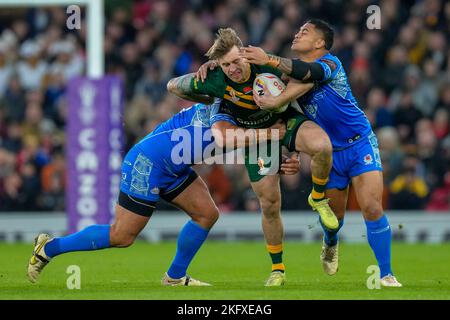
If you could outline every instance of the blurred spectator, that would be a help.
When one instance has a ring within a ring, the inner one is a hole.
[[[8,63],[7,51],[8,51],[7,45],[3,42],[0,42],[0,96],[3,96],[8,86],[11,77],[13,73],[13,69],[12,65]]]
[[[394,179],[390,186],[391,195],[390,198],[390,205],[391,209],[408,210],[414,210],[423,209],[425,206],[425,201],[429,191],[424,179],[417,175],[417,165],[418,159],[414,157],[410,156],[404,159],[402,173]]]
[[[378,139],[381,159],[382,160],[384,175],[384,179],[387,184],[391,183],[393,179],[399,175],[401,170],[404,157],[404,153],[400,147],[400,143],[398,134],[394,127],[384,127],[376,131]]]
[[[282,202],[281,201],[282,210],[303,210],[307,209],[307,197],[309,194],[309,189],[305,189],[305,184],[303,183],[305,179],[301,179],[300,175],[282,175],[281,178]]]
[[[219,165],[206,165],[202,167],[206,171],[202,176],[207,184],[212,197],[217,206],[221,212],[227,212],[233,209],[231,202],[231,183],[229,179],[225,173],[223,166]]]
[[[39,44],[32,40],[28,40],[22,44],[20,48],[20,55],[22,60],[17,63],[17,72],[19,77],[19,81],[22,88],[26,90],[30,90],[39,89],[44,85],[43,81],[48,71],[48,65],[45,61],[40,58],[40,49]]]
[[[3,178],[2,192],[0,196],[2,200],[0,203],[0,211],[21,211],[26,210],[27,199],[27,195],[24,191],[23,186],[23,181],[21,177],[18,173],[14,172]]]
[[[373,126],[375,129],[387,126],[391,126],[394,124],[394,120],[393,116],[391,112],[387,106],[387,101],[385,93],[383,89],[375,87],[370,90],[368,94],[367,101],[367,111],[373,111],[375,119],[374,120]]]
[[[430,196],[430,199],[426,207],[426,211],[440,211],[448,213],[450,209],[450,169],[445,175],[443,180],[444,180],[443,184],[439,186],[434,190]]]
[[[414,129],[415,125],[424,115],[413,105],[412,92],[408,91],[404,91],[401,95],[400,101],[397,109],[394,114],[394,122],[397,129],[399,133],[400,139],[402,143],[408,143],[412,142],[415,137]]]

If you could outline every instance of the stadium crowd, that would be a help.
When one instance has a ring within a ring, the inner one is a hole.
[[[214,40],[215,31],[220,27],[232,27],[237,31],[244,43],[262,47],[267,51],[284,56],[291,56],[290,44],[296,31],[307,18],[317,17],[326,20],[334,26],[336,33],[332,52],[341,59],[351,82],[353,92],[378,136],[384,168],[385,187],[384,204],[386,209],[420,209],[450,213],[450,47],[447,42],[450,37],[450,2],[439,0],[406,1],[388,0],[376,2],[381,8],[381,30],[368,30],[366,8],[373,2],[366,0],[336,1],[317,0],[303,1],[281,0],[224,1],[190,0],[179,1],[139,0],[132,1],[106,0],[105,51],[106,72],[124,78],[126,88],[126,102],[124,120],[127,142],[124,152],[159,123],[191,103],[167,94],[166,83],[172,77],[195,71],[206,59],[204,55]],[[67,13],[62,8],[1,9],[0,22],[0,211],[64,211],[65,175],[64,133],[67,105],[64,92],[71,77],[83,74],[86,67],[85,45],[86,29],[84,18],[80,30],[69,30],[66,26]],[[221,212],[236,210],[258,211],[259,205],[252,190],[243,165],[198,166],[198,171],[205,179]],[[306,199],[311,188],[308,156],[300,155],[302,166],[300,175],[282,177],[283,210],[309,209]],[[350,193],[349,209],[358,210],[354,195]],[[168,209],[173,208],[162,203],[159,208]]]

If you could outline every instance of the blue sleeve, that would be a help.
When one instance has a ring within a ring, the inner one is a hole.
[[[315,61],[317,63],[321,66],[324,72],[324,78],[320,81],[323,82],[333,80],[336,75],[341,67],[339,60],[338,60],[333,57],[327,56],[325,56]]]
[[[226,121],[236,126],[238,126],[237,124],[231,115],[224,113],[220,113],[220,104],[222,100],[223,99],[215,99],[214,103],[210,106],[211,110],[210,115],[210,124],[211,126],[215,123],[219,121]]]

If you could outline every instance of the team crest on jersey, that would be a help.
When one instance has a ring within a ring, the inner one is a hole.
[[[369,154],[368,154],[364,157],[364,161],[365,165],[368,165],[373,164],[373,159],[371,155]]]

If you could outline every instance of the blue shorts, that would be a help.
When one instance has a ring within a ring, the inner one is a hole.
[[[184,190],[197,178],[197,173],[187,164],[180,172],[180,168],[175,172],[170,164],[170,158],[166,159],[164,151],[158,150],[161,145],[165,146],[159,142],[152,141],[153,146],[148,148],[144,145],[138,144],[132,147],[126,155],[122,163],[119,204],[129,210],[141,215],[150,216],[160,198],[170,202]]]
[[[345,189],[350,183],[352,178],[366,172],[373,171],[383,171],[377,139],[373,132],[366,137],[363,138],[354,145],[346,149],[333,152],[333,163],[326,189]]]

